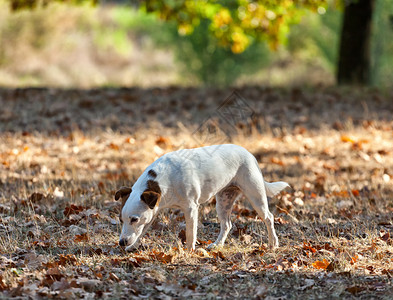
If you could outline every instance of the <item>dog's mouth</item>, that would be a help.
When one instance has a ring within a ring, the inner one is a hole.
[[[138,235],[134,233],[135,235],[134,237],[133,235],[126,237],[122,243],[120,240],[119,245],[122,247],[126,247],[123,249],[127,252],[130,252],[135,250],[139,247],[140,243],[140,240],[144,235],[151,225],[155,219],[156,216],[154,216],[150,222],[146,224],[142,230],[142,232]]]
[[[133,250],[137,248],[139,244],[139,238],[141,237],[130,236],[129,237],[123,238],[119,241],[119,246],[123,249],[128,252]]]

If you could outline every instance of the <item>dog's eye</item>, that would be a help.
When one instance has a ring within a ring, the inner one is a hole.
[[[133,224],[138,222],[139,221],[139,217],[133,216],[131,217],[130,218],[130,224]]]

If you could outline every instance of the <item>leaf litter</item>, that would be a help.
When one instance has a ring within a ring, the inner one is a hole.
[[[146,166],[161,155],[177,149],[202,146],[192,135],[202,121],[214,112],[228,95],[225,90],[170,87],[151,89],[119,89],[73,90],[37,89],[0,90],[0,103],[9,113],[0,115],[0,297],[23,298],[185,298],[316,298],[325,295],[340,299],[355,297],[387,299],[393,293],[392,282],[393,271],[392,226],[393,127],[391,95],[373,90],[358,90],[346,91],[337,89],[301,90],[285,90],[254,87],[240,88],[239,92],[253,109],[256,117],[240,124],[224,141],[243,145],[255,155],[268,181],[285,180],[294,188],[269,201],[281,247],[274,251],[268,250],[265,225],[244,199],[235,204],[232,219],[234,224],[225,246],[212,250],[206,248],[218,236],[219,224],[213,202],[201,209],[197,251],[191,252],[184,249],[185,235],[184,215],[178,210],[163,212],[142,241],[140,249],[133,253],[126,253],[117,246],[120,224],[118,217],[119,207],[112,197],[119,186],[131,186]],[[86,101],[92,104],[85,108]]]

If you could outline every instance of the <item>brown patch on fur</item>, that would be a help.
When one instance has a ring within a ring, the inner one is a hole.
[[[148,171],[148,175],[154,179],[157,177],[157,173],[152,169]]]
[[[159,202],[161,198],[161,195],[155,192],[151,191],[145,191],[141,196],[141,200],[144,202],[148,205],[150,209],[154,209],[155,206],[158,205]]]
[[[124,187],[123,185],[115,194],[115,199],[116,201],[120,199],[122,200],[120,209],[119,218],[121,221],[121,212],[129,196],[132,191],[132,189],[128,187]]]
[[[161,199],[161,190],[159,185],[156,181],[152,180],[148,180],[147,183],[147,187],[146,189],[141,196],[141,200],[143,201],[152,209],[157,205],[158,205]]]
[[[241,191],[237,186],[231,185],[230,185],[220,192],[219,194],[221,198],[221,202],[220,205],[225,206],[225,209],[228,210],[232,210],[233,205],[234,203],[238,198],[241,193]]]
[[[240,193],[241,191],[238,187],[234,185],[229,185],[231,186],[227,186],[223,191],[222,189],[221,193],[226,195],[228,198],[232,198],[233,196],[234,195]]]
[[[161,195],[161,190],[159,185],[156,181],[152,180],[148,180],[147,183],[147,187],[145,191],[145,192],[148,191],[152,191],[160,195]]]

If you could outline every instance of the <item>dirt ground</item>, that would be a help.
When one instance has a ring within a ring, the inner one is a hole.
[[[248,87],[231,90],[168,87],[159,89],[115,88],[87,90],[33,89],[0,89],[0,298],[38,299],[43,298],[129,298],[170,299],[175,298],[240,299],[392,299],[393,289],[393,92],[368,89],[343,89],[331,88],[283,90],[259,87]],[[163,211],[143,239],[141,247],[133,253],[126,253],[117,246],[120,229],[118,216],[119,204],[114,199],[114,193],[121,185],[131,186],[146,167],[163,154],[174,150],[218,143],[233,143],[243,146],[255,155],[267,181],[286,180],[292,188],[269,200],[281,246],[275,250],[268,250],[265,225],[244,199],[235,205],[232,219],[234,226],[224,246],[211,251],[205,248],[218,236],[219,226],[213,201],[201,208],[197,250],[193,252],[184,249],[185,225],[183,214],[180,210]]]

